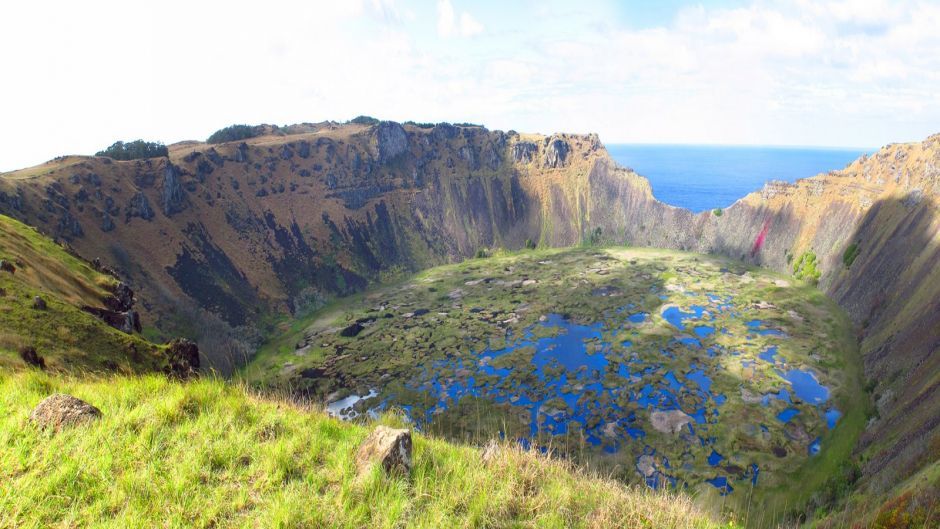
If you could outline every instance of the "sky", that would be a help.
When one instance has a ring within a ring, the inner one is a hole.
[[[216,129],[233,123],[274,124],[344,120],[363,114],[398,121],[483,123],[488,128],[529,132],[597,132],[605,143],[653,143],[875,147],[894,142],[919,141],[940,129],[940,0],[637,1],[465,0],[224,1],[88,2],[33,0],[0,5],[0,172],[34,165],[63,154],[91,154],[118,140],[144,139],[168,143],[205,138]]]

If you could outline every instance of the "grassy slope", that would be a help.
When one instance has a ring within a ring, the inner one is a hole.
[[[0,452],[0,527],[472,527],[718,527],[711,517],[694,507],[688,498],[625,487],[613,482],[586,476],[555,462],[527,453],[505,448],[496,460],[484,466],[479,450],[417,435],[415,439],[415,467],[411,477],[384,478],[378,470],[356,479],[353,453],[368,431],[365,427],[340,422],[283,401],[258,398],[232,384],[210,379],[184,384],[171,382],[160,376],[90,379],[56,377],[36,372],[0,373]],[[28,423],[27,414],[42,398],[54,392],[65,392],[90,401],[103,411],[103,420],[54,435],[41,432]]]
[[[23,346],[34,346],[50,368],[62,370],[88,370],[117,369],[130,372],[158,369],[161,364],[159,347],[136,336],[122,333],[79,309],[80,305],[101,306],[116,280],[97,271],[33,229],[11,218],[0,215],[0,259],[19,262],[15,274],[0,272],[0,362],[0,367],[23,365],[16,352]],[[48,303],[48,309],[41,311],[32,308],[33,298],[38,295]]]

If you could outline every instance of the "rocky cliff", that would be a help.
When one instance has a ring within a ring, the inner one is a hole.
[[[586,241],[654,246],[723,254],[782,271],[791,271],[796,263],[812,261],[820,286],[857,321],[867,376],[872,380],[880,414],[872,422],[861,445],[870,486],[881,487],[896,483],[937,456],[940,395],[940,291],[937,204],[940,193],[940,135],[916,144],[891,145],[838,171],[790,183],[770,183],[722,212],[697,214],[656,201],[647,180],[611,161],[597,137],[559,134],[548,137],[441,124],[428,128],[385,122],[373,125],[325,123],[215,146],[193,141],[170,146],[169,157],[120,162],[101,157],[66,157],[0,177],[0,211],[33,225],[118,269],[147,302],[142,308],[160,332],[196,338],[215,366],[225,371],[248,357],[258,338],[257,328],[273,314],[303,311],[382,279],[472,255],[483,247],[521,248],[527,240],[556,247]]]

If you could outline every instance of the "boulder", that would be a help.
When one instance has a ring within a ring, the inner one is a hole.
[[[37,295],[33,298],[33,302],[32,307],[37,310],[46,310],[48,307],[46,301],[41,297]]]
[[[46,366],[44,358],[38,354],[35,348],[31,346],[27,346],[20,348],[19,353],[20,357],[26,364],[39,369],[45,369]]]
[[[652,455],[644,454],[637,461],[636,468],[639,473],[646,478],[651,477],[656,471],[655,459]]]
[[[0,271],[7,272],[11,274],[15,274],[16,268],[11,262],[4,260],[0,260]]]
[[[343,329],[339,334],[343,337],[354,337],[358,335],[364,328],[362,325],[357,322]]]
[[[657,410],[652,412],[650,417],[653,428],[660,432],[678,434],[685,425],[693,422],[693,418],[680,410],[669,410],[661,411]]]
[[[63,394],[55,394],[41,401],[30,414],[29,419],[41,429],[50,429],[54,431],[58,431],[64,428],[96,419],[102,417],[99,409],[77,398]]]
[[[406,475],[410,473],[412,465],[412,442],[410,430],[396,429],[385,426],[379,425],[370,433],[360,446],[356,455],[356,464],[360,473],[368,469],[374,463],[379,463],[386,472],[400,472]]]
[[[164,369],[167,375],[183,379],[189,378],[196,375],[200,366],[199,351],[198,346],[193,342],[184,338],[177,338],[167,344],[166,353],[168,358],[168,362]]]

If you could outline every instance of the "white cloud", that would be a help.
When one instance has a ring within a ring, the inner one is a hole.
[[[162,4],[117,2],[86,4],[37,0],[0,4],[0,117],[0,171],[29,166],[66,153],[92,153],[119,139],[146,138],[168,142],[204,138],[215,129],[233,123],[286,123],[349,118],[362,113],[397,120],[482,122],[491,127],[536,132],[599,132],[604,141],[799,144],[876,146],[893,141],[912,141],[940,129],[940,4],[918,0],[887,3],[867,0],[879,17],[847,1],[765,0],[733,9],[694,6],[653,27],[633,27],[620,22],[608,3],[600,2],[579,8],[566,3],[473,3],[473,17],[450,1],[362,0],[346,2],[298,0],[269,7],[245,0],[217,3],[170,0]],[[483,33],[485,38],[455,38]]]
[[[469,37],[477,35],[484,31],[484,26],[479,22],[469,13],[465,11],[460,13],[458,16],[450,0],[439,0],[437,4],[437,26],[438,34],[443,37],[450,37],[454,36]]]

